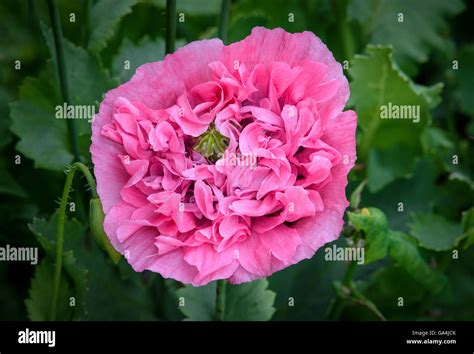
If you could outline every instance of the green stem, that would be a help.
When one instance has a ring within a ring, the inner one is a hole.
[[[215,315],[215,319],[218,321],[224,321],[225,309],[225,299],[226,281],[224,280],[218,280],[216,286],[216,298]]]
[[[347,0],[334,0],[333,3],[334,9],[337,15],[338,20],[337,20],[343,46],[344,54],[346,60],[350,60],[354,52],[354,45],[352,36],[347,18]]]
[[[57,236],[56,261],[54,275],[53,293],[50,311],[50,320],[55,320],[56,318],[57,306],[62,266],[62,260],[64,236],[64,229],[66,209],[70,190],[76,170],[80,170],[86,178],[90,187],[93,198],[98,198],[95,181],[89,169],[83,164],[79,162],[75,162],[69,170],[62,193],[60,205],[58,213]]]
[[[63,37],[59,13],[58,9],[54,0],[48,0],[49,13],[53,32],[59,80],[63,100],[67,105],[71,104],[71,101],[68,88],[66,67],[63,46]],[[79,161],[79,150],[74,119],[66,119],[67,123],[69,139],[72,151],[74,157],[74,161]]]
[[[91,30],[90,21],[90,16],[92,4],[91,6],[91,0],[85,0],[84,9],[84,13],[85,19],[83,29],[84,33],[83,34],[84,38],[83,39],[84,47],[87,47],[89,42],[90,36],[90,28]]]
[[[176,0],[167,0],[166,11],[166,53],[169,54],[175,51],[176,27]]]
[[[227,42],[227,38],[228,26],[230,10],[231,0],[222,0],[220,16],[219,15],[218,30],[218,36],[223,42],[225,45]]]
[[[331,320],[335,320],[339,319],[340,315],[344,306],[344,300],[338,293],[338,295],[333,303],[329,312],[328,317]],[[357,261],[351,261],[348,268],[347,267],[343,280],[341,287],[349,289],[352,281],[353,274],[357,266]]]

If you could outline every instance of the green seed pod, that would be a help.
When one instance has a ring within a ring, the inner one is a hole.
[[[104,218],[105,217],[101,203],[99,198],[94,198],[90,200],[90,225],[92,234],[97,243],[108,253],[114,263],[117,264],[120,259],[121,254],[116,251],[110,242],[103,228]]]

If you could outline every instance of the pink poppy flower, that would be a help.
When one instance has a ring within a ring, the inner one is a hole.
[[[136,271],[150,270],[182,282],[199,286],[218,279],[226,279],[231,283],[241,283],[264,277],[314,255],[317,249],[338,237],[343,225],[343,215],[348,204],[345,194],[348,173],[356,160],[355,145],[356,113],[343,110],[349,95],[348,83],[340,65],[319,38],[310,32],[290,34],[281,29],[256,28],[243,41],[226,46],[218,39],[198,41],[189,44],[159,62],[148,63],[139,67],[130,81],[107,93],[94,122],[91,150],[99,194],[106,214],[104,228],[114,247],[123,254]]]

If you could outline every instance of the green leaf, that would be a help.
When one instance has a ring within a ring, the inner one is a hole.
[[[433,269],[427,264],[419,252],[415,240],[411,237],[403,232],[389,231],[389,238],[390,242],[389,247],[389,255],[395,262],[397,264],[403,268],[417,281],[428,290],[434,293],[438,292],[443,289],[446,283],[446,279],[444,275]]]
[[[34,167],[59,171],[72,162],[73,157],[70,151],[66,123],[65,119],[56,119],[56,113],[64,104],[59,89],[55,62],[50,60],[45,69],[41,71],[37,78],[28,78],[24,80],[20,87],[18,100],[10,104],[12,124],[11,131],[20,138],[16,147],[18,151],[34,161]],[[91,106],[96,107],[103,94],[107,91],[111,83],[107,75],[98,64],[85,50],[65,41],[64,50],[70,95],[72,100],[71,104],[78,106]],[[91,125],[89,117],[83,117],[86,119],[75,119],[78,136],[90,135]],[[43,31],[53,58],[54,50],[51,31],[43,26]],[[84,146],[81,150],[81,154],[88,159],[89,153],[89,146]]]
[[[10,96],[4,88],[0,88],[0,149],[6,146],[11,142],[12,138],[9,127],[10,127],[11,123],[9,115],[9,107],[8,103],[10,102],[12,98]]]
[[[19,99],[10,104],[12,124],[11,131],[20,138],[15,148],[27,157],[33,160],[35,168],[43,168],[53,170],[61,170],[72,161],[73,157],[70,151],[67,133],[66,121],[55,119],[55,105],[59,103],[59,93],[57,87],[50,78],[55,76],[50,69],[40,73],[38,78],[28,78],[24,80],[19,89]]]
[[[180,309],[186,317],[187,320],[198,321],[211,321],[215,319],[216,289],[216,282],[211,283],[200,287],[195,287],[188,285],[176,291],[176,294],[178,298],[178,305]],[[226,288],[230,285],[227,284]]]
[[[347,212],[348,217],[350,221],[357,230],[363,231],[365,243],[364,264],[367,264],[384,258],[387,254],[389,242],[388,237],[388,224],[387,219],[383,212],[375,208],[363,208],[359,213]]]
[[[383,314],[390,320],[411,320],[415,319],[420,311],[420,305],[423,301],[427,293],[426,289],[418,282],[401,266],[390,265],[385,267],[379,268],[373,271],[365,282],[360,286],[363,290],[364,295],[372,300]],[[359,311],[347,319],[369,320],[373,320],[373,315],[369,318],[361,317],[361,312]],[[403,300],[403,307],[398,305],[401,297]]]
[[[430,120],[430,109],[438,100],[435,94],[440,92],[441,84],[426,88],[415,84],[397,68],[392,59],[392,50],[388,47],[368,45],[366,49],[367,55],[356,55],[353,60],[350,71],[352,77],[350,105],[354,105],[359,117],[359,125],[362,131],[361,142],[358,147],[361,159],[368,161],[368,186],[370,191],[374,192],[382,188],[396,178],[409,175],[415,165],[417,157],[422,153],[420,138],[421,133]]]
[[[72,245],[84,242],[84,236],[85,228],[75,219],[65,221],[64,233],[65,237],[63,248],[62,273],[62,278],[65,278],[69,282],[70,292],[75,299],[75,306],[73,309],[73,319],[82,319],[86,312],[85,305],[85,294],[87,290],[86,281],[88,271],[77,265],[75,254]],[[49,221],[34,218],[33,223],[29,224],[29,228],[34,234],[36,238],[46,252],[47,257],[46,260],[54,264],[56,259],[56,243],[57,221],[57,214],[54,214]],[[48,284],[51,288],[51,294],[52,292],[54,276]],[[64,301],[60,292],[59,302]]]
[[[219,14],[221,6],[221,0],[208,0],[204,1],[188,0],[177,0],[176,7],[178,12],[182,12],[188,15],[212,15]],[[166,8],[166,0],[153,0],[153,3],[157,6],[161,8]]]
[[[472,307],[474,295],[474,264],[471,259],[474,259],[474,247],[464,252],[459,252],[459,258],[451,261],[446,271],[446,275],[448,280],[448,285],[442,292],[437,295],[432,304],[433,312],[436,316],[436,320],[448,320],[470,321],[474,316],[474,307]]]
[[[456,247],[461,241],[462,240],[466,240],[464,244],[464,249],[468,248],[474,244],[474,207],[471,207],[469,210],[465,211],[462,215],[462,221],[463,235],[457,240]]]
[[[247,283],[236,285],[226,284],[225,305],[224,321],[265,321],[270,320],[275,310],[273,306],[275,299],[275,293],[268,289],[268,282],[265,278]],[[179,305],[184,302],[184,306],[179,306],[187,320],[200,321],[210,321],[215,319],[216,287],[216,281],[205,286],[199,287],[195,287],[188,285],[176,291]]]
[[[386,214],[388,219],[390,228],[402,231],[408,231],[408,224],[412,213],[425,213],[431,210],[439,191],[435,183],[438,172],[431,160],[423,158],[416,163],[412,178],[401,178],[392,182],[381,190],[375,193],[371,193],[368,189],[364,189],[362,200],[364,204],[379,208]]]
[[[68,275],[71,280],[73,292],[76,299],[75,319],[98,320],[152,320],[157,319],[151,310],[153,306],[150,294],[141,281],[141,274],[131,271],[125,280],[121,268],[126,270],[131,267],[122,260],[118,268],[110,262],[109,257],[104,254],[93,241],[89,246],[86,240],[85,228],[76,219],[65,221],[64,243],[63,248],[63,273]],[[35,219],[30,227],[50,259],[55,259],[56,241],[57,213],[47,221],[43,219]]]
[[[108,40],[114,35],[114,31],[121,19],[132,11],[132,8],[139,0],[123,0],[119,1],[111,0],[99,0],[94,5],[91,10],[90,26],[92,31],[89,40],[88,47],[91,51],[96,53],[99,52],[106,47]]]
[[[455,96],[460,106],[462,112],[474,118],[474,84],[473,86],[474,78],[474,44],[469,44],[462,47],[458,55],[458,69],[453,71],[457,85]]]
[[[29,291],[29,297],[25,302],[28,314],[30,320],[35,321],[44,321],[49,320],[49,313],[51,304],[51,300],[53,296],[54,268],[54,264],[49,260],[43,260],[35,269],[35,273],[31,283],[31,287]],[[72,317],[72,311],[73,307],[69,306],[69,299],[73,294],[70,285],[64,276],[62,276],[60,281],[59,292],[59,297],[57,315],[57,320],[70,320]]]
[[[438,251],[444,251],[452,249],[455,245],[457,240],[462,234],[462,229],[460,224],[448,220],[442,216],[437,214],[429,213],[430,214],[416,215],[418,214],[413,215],[413,221],[410,227],[410,234],[418,240],[421,247],[431,250]]]
[[[443,52],[448,46],[448,28],[446,18],[459,14],[463,10],[464,6],[461,0],[446,1],[442,0],[417,1],[405,0],[387,0],[383,1],[373,0],[353,0],[348,7],[349,17],[359,22],[362,26],[371,43],[377,44],[392,45],[395,50],[395,58],[404,70],[411,74],[416,74],[418,65],[427,62],[433,48]]]
[[[276,294],[275,306],[276,310],[272,320],[327,320],[327,310],[335,294],[333,282],[342,279],[345,269],[344,262],[338,261],[325,261],[325,249],[333,246],[344,247],[344,240],[341,238],[336,241],[326,245],[318,250],[312,258],[301,262],[271,275],[268,279],[270,284],[269,286]],[[317,296],[308,296],[308,294],[317,294]]]
[[[273,306],[276,295],[273,291],[267,289],[269,283],[265,278],[247,283],[236,285],[227,285],[226,290],[226,301],[225,320],[230,321],[269,321],[276,310]]]
[[[0,156],[0,194],[9,195],[19,197],[26,197],[26,193],[19,183],[15,179],[10,173],[10,169],[13,167],[11,163],[9,164],[4,156]]]
[[[123,41],[117,55],[114,59],[112,65],[113,73],[119,77],[121,83],[128,81],[133,75],[139,66],[146,63],[162,60],[165,54],[165,46],[164,41],[160,39],[156,40],[152,40],[146,36],[136,45],[126,37]]]

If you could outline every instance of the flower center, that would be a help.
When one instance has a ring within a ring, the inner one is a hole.
[[[209,162],[214,163],[220,158],[221,158],[228,145],[229,141],[228,138],[219,133],[212,122],[207,131],[198,137],[197,142],[194,147],[194,150],[204,156]]]

